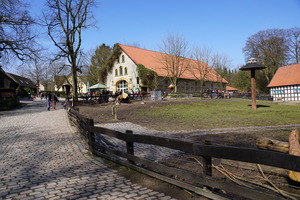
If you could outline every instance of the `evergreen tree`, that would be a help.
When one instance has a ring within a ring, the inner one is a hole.
[[[112,52],[112,49],[104,44],[100,45],[102,46],[97,47],[94,54],[91,58],[91,65],[89,66],[88,77],[88,81],[89,81],[91,85],[93,85],[100,82],[100,77],[99,70],[105,66],[108,59]]]

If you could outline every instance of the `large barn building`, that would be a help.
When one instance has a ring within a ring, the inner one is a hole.
[[[110,91],[117,92],[126,92],[124,91],[135,92],[139,90],[147,92],[154,89],[166,92],[170,91],[170,85],[172,84],[169,78],[171,76],[163,63],[163,58],[169,55],[158,52],[148,50],[125,45],[117,44],[119,47],[118,57],[112,61],[112,65],[110,69],[108,69],[103,83],[108,86]],[[203,89],[204,92],[208,89],[217,89],[225,91],[225,87],[228,82],[218,74],[218,73],[205,63],[194,60],[184,58],[183,62],[187,62],[189,66],[180,77],[177,86],[177,93],[200,93],[200,74],[196,77],[199,72],[195,69],[201,65],[206,74]],[[152,76],[152,80],[146,82],[140,73],[139,68],[141,65],[149,71],[149,76],[151,71],[156,72],[156,76]]]
[[[295,65],[284,66],[279,68],[271,81],[268,86],[270,89],[270,93],[273,98],[274,101],[300,101],[300,64],[293,64]]]

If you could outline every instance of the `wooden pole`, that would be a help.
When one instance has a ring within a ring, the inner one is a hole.
[[[90,152],[94,153],[93,152],[93,148],[94,149],[93,145],[95,142],[95,133],[90,131],[88,131],[88,137],[89,143],[88,141],[89,147]],[[88,119],[88,127],[93,127],[94,125],[94,120],[92,119]]]
[[[127,149],[127,153],[131,155],[134,155],[134,143],[132,142],[126,142]],[[126,134],[131,135],[133,135],[133,131],[129,130],[126,130]],[[132,164],[134,164],[134,161],[130,160],[127,160]]]
[[[251,87],[252,103],[252,107],[253,109],[257,109],[256,100],[256,84],[255,75],[255,71],[253,68],[251,71]]]
[[[212,176],[212,157],[208,156],[202,156],[203,160],[203,174],[206,176]],[[205,145],[211,145],[211,142],[209,141],[205,141]]]

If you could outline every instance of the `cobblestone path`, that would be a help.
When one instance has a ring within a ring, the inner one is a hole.
[[[134,183],[120,175],[117,171],[110,168],[101,161],[96,161],[84,154],[80,149],[78,145],[78,138],[74,136],[68,124],[65,112],[59,104],[58,110],[47,111],[45,101],[34,101],[21,108],[10,111],[4,111],[0,112],[0,199],[21,199],[23,200],[32,199],[36,200],[41,199],[96,199],[106,200],[111,199],[115,200],[138,199],[172,199],[171,197],[164,194]]]

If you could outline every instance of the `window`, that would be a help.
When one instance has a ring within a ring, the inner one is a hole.
[[[127,68],[126,66],[124,69],[124,75],[128,75]]]
[[[125,58],[123,54],[122,56],[122,63],[126,62],[125,61]]]
[[[137,77],[137,84],[139,84],[139,77]]]
[[[117,87],[118,85],[118,91],[124,93],[126,91],[128,91],[128,85],[126,81],[125,80],[121,80],[123,81],[118,82]]]
[[[119,68],[119,75],[122,76],[123,74],[123,69],[121,65]]]
[[[118,71],[119,70],[115,69],[115,76],[118,76]]]

